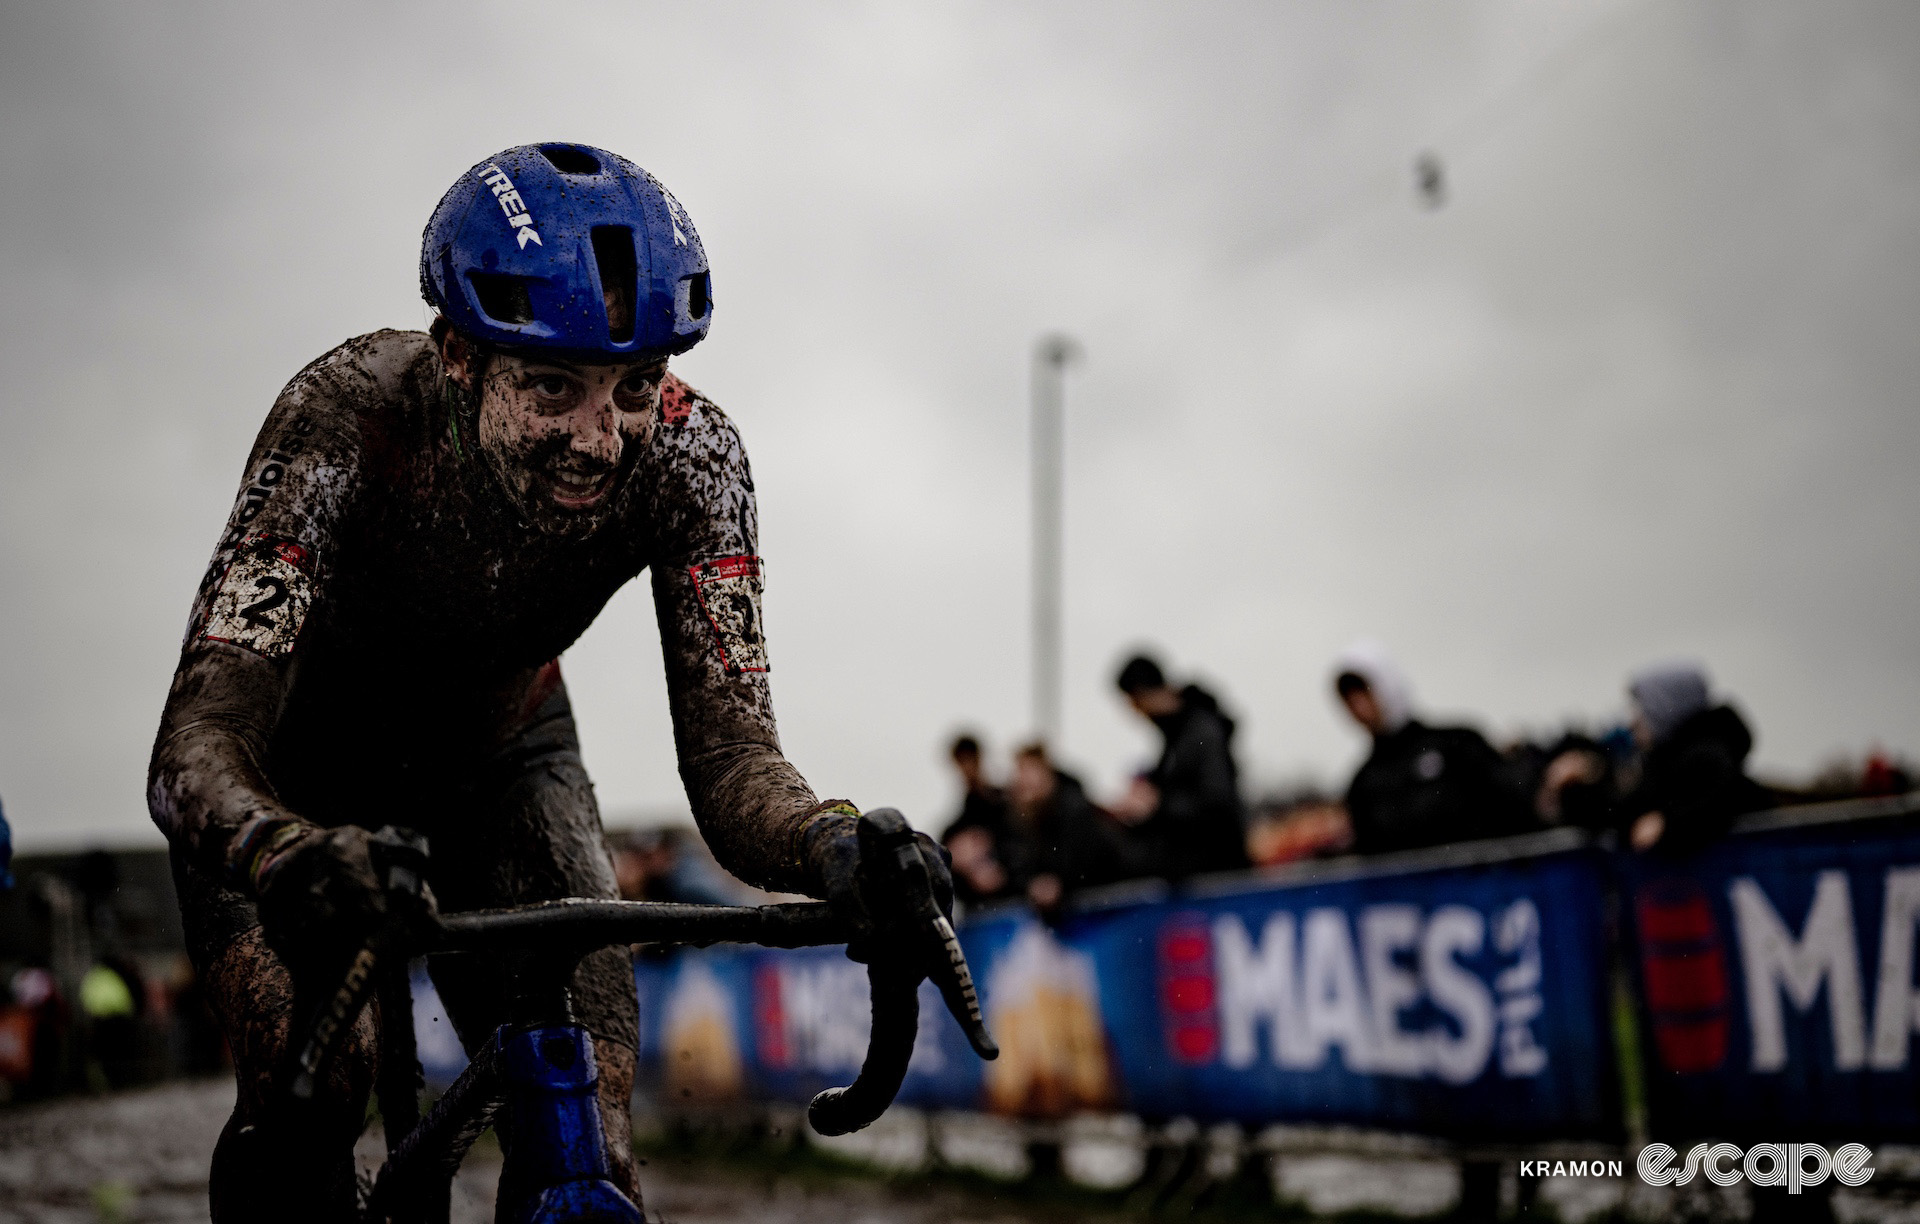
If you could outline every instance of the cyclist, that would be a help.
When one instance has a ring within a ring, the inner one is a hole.
[[[149,809],[169,840],[193,957],[235,1058],[240,1097],[212,1161],[213,1219],[345,1218],[354,1193],[351,1155],[375,1072],[377,1024],[363,1013],[322,1093],[325,1103],[296,1123],[271,1100],[294,1012],[294,970],[338,971],[383,919],[367,831],[391,823],[424,832],[431,844],[429,882],[441,908],[457,910],[617,892],[557,659],[626,581],[650,569],[681,776],[700,827],[722,863],[750,883],[825,898],[880,939],[923,897],[879,896],[864,881],[853,805],[818,798],[781,754],[769,697],[753,479],[734,423],[666,368],[707,334],[713,308],[706,254],[685,210],[648,172],[608,152],[574,143],[510,148],[462,175],[431,216],[421,250],[422,293],[437,313],[429,333],[382,331],[350,340],[302,370],[279,396],[258,436],[225,532],[198,592],[149,770]],[[572,984],[576,1010],[595,1039],[610,1158],[637,1204],[628,1110],[636,1050],[635,988],[627,954],[608,948],[587,959]],[[451,961],[431,969],[463,1041],[485,1041],[504,1013],[490,967]],[[950,884],[937,851],[922,837],[923,881],[950,907]]]

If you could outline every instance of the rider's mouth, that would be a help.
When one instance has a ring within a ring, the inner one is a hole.
[[[598,503],[606,494],[612,483],[612,472],[584,473],[560,467],[549,469],[547,474],[550,482],[554,501],[566,509],[586,509]]]

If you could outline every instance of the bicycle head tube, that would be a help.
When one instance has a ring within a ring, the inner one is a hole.
[[[641,1212],[613,1183],[597,1089],[598,1074],[591,1037],[583,1028],[571,1024],[513,1030],[503,1027],[495,1036],[512,1138],[506,1157],[512,1168],[502,1174],[501,1185],[515,1187],[522,1201],[500,1205],[497,1219],[518,1224],[643,1224]]]

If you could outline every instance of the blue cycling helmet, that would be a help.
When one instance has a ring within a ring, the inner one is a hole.
[[[704,249],[684,209],[650,173],[617,155],[584,145],[551,143],[513,147],[471,168],[443,197],[424,230],[421,260],[422,293],[453,327],[473,339],[500,347],[565,351],[592,361],[683,353],[706,336],[712,312],[710,277]]]

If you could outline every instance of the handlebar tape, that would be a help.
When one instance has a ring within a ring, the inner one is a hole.
[[[814,1130],[824,1136],[844,1135],[865,1128],[889,1107],[899,1090],[911,1059],[918,1027],[918,973],[896,963],[877,961],[868,968],[872,1013],[872,1030],[866,1057],[857,1078],[848,1087],[829,1089],[815,1096],[808,1108],[808,1119]]]

